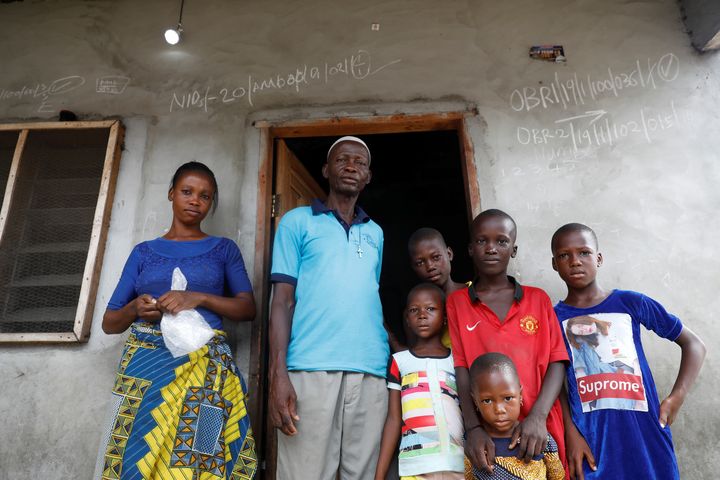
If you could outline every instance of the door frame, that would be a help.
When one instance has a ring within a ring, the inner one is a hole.
[[[268,367],[265,352],[267,342],[270,292],[270,243],[272,226],[271,209],[273,191],[275,140],[281,138],[354,135],[442,131],[457,131],[466,202],[468,208],[468,225],[481,210],[481,200],[473,144],[466,119],[477,115],[477,111],[455,111],[438,113],[379,115],[370,115],[359,117],[335,117],[270,121],[255,121],[253,125],[259,130],[259,161],[253,282],[258,315],[252,325],[248,384],[250,393],[248,407],[253,421],[256,444],[262,461],[258,469],[259,478],[275,479],[275,451],[271,436],[264,438],[273,430],[264,421],[266,402],[264,390]]]

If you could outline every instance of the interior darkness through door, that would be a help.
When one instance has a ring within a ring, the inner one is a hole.
[[[402,324],[402,312],[408,290],[418,282],[410,268],[407,241],[412,232],[421,227],[434,227],[442,233],[455,255],[452,265],[454,281],[464,282],[472,279],[472,265],[467,254],[468,234],[468,208],[465,202],[465,187],[462,175],[458,136],[455,130],[390,134],[362,135],[372,153],[371,169],[373,174],[371,182],[362,193],[358,202],[371,218],[383,228],[385,240],[380,292],[386,321],[401,341],[406,340]],[[322,176],[321,170],[329,147],[338,137],[314,137],[310,138],[285,138],[286,143],[315,179],[327,192],[327,182]]]

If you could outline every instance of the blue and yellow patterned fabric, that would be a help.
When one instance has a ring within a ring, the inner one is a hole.
[[[216,336],[205,346],[185,356],[173,358],[163,343],[161,332],[151,324],[136,322],[125,345],[112,393],[112,421],[108,424],[95,478],[106,480],[132,480],[136,479],[169,480],[248,480],[253,478],[257,467],[254,441],[245,404],[246,386],[234,363],[223,332],[216,330]]]
[[[562,463],[559,457],[557,444],[552,436],[548,433],[546,446],[540,454],[527,463],[516,457],[517,450],[509,450],[510,438],[492,438],[495,445],[495,463],[493,473],[490,474],[471,465],[468,459],[465,459],[466,471],[465,475],[467,480],[565,480],[566,476]]]

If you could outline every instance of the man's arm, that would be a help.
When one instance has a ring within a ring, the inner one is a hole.
[[[680,408],[688,392],[698,375],[706,354],[706,347],[700,338],[687,327],[683,326],[683,330],[675,341],[680,347],[682,352],[680,366],[677,378],[670,394],[662,402],[660,406],[660,416],[659,420],[662,427],[669,426],[673,423]]]
[[[541,453],[546,443],[547,435],[547,429],[546,425],[547,417],[555,401],[558,397],[560,390],[565,378],[565,365],[561,362],[551,362],[548,367],[540,392],[528,416],[514,429],[509,448],[515,448],[519,439],[519,450],[517,456],[527,462]]]
[[[288,436],[298,433],[295,424],[299,419],[296,409],[296,394],[288,375],[286,359],[295,304],[295,286],[290,283],[273,283],[273,297],[271,306],[269,326],[270,361],[270,387],[269,412],[272,424]]]
[[[455,366],[458,393],[460,400],[466,438],[465,445],[465,454],[473,465],[492,474],[495,456],[495,447],[493,441],[483,428],[478,417],[470,392],[470,380],[468,368]]]

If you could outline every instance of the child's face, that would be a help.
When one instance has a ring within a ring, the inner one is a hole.
[[[491,370],[478,375],[473,385],[471,394],[475,405],[482,417],[486,431],[490,436],[498,438],[509,437],[513,428],[516,424],[520,413],[522,389],[517,378],[513,377],[510,373],[499,370]]]
[[[598,267],[602,264],[602,255],[596,250],[597,246],[591,234],[585,231],[571,231],[560,235],[556,240],[553,252],[552,266],[570,289],[582,289],[593,283],[596,279]]]
[[[471,257],[477,274],[482,275],[496,275],[507,271],[509,260],[514,257],[517,251],[515,244],[514,231],[512,222],[505,218],[492,216],[487,218],[475,225],[471,234],[471,240],[468,250]]]
[[[406,322],[413,333],[419,338],[430,338],[440,335],[444,324],[444,315],[442,298],[439,292],[428,290],[418,290],[409,297],[405,312]]]
[[[415,244],[410,253],[411,268],[419,279],[436,284],[442,288],[447,282],[450,276],[451,270],[451,261],[453,257],[453,251],[437,239],[423,240]]]

